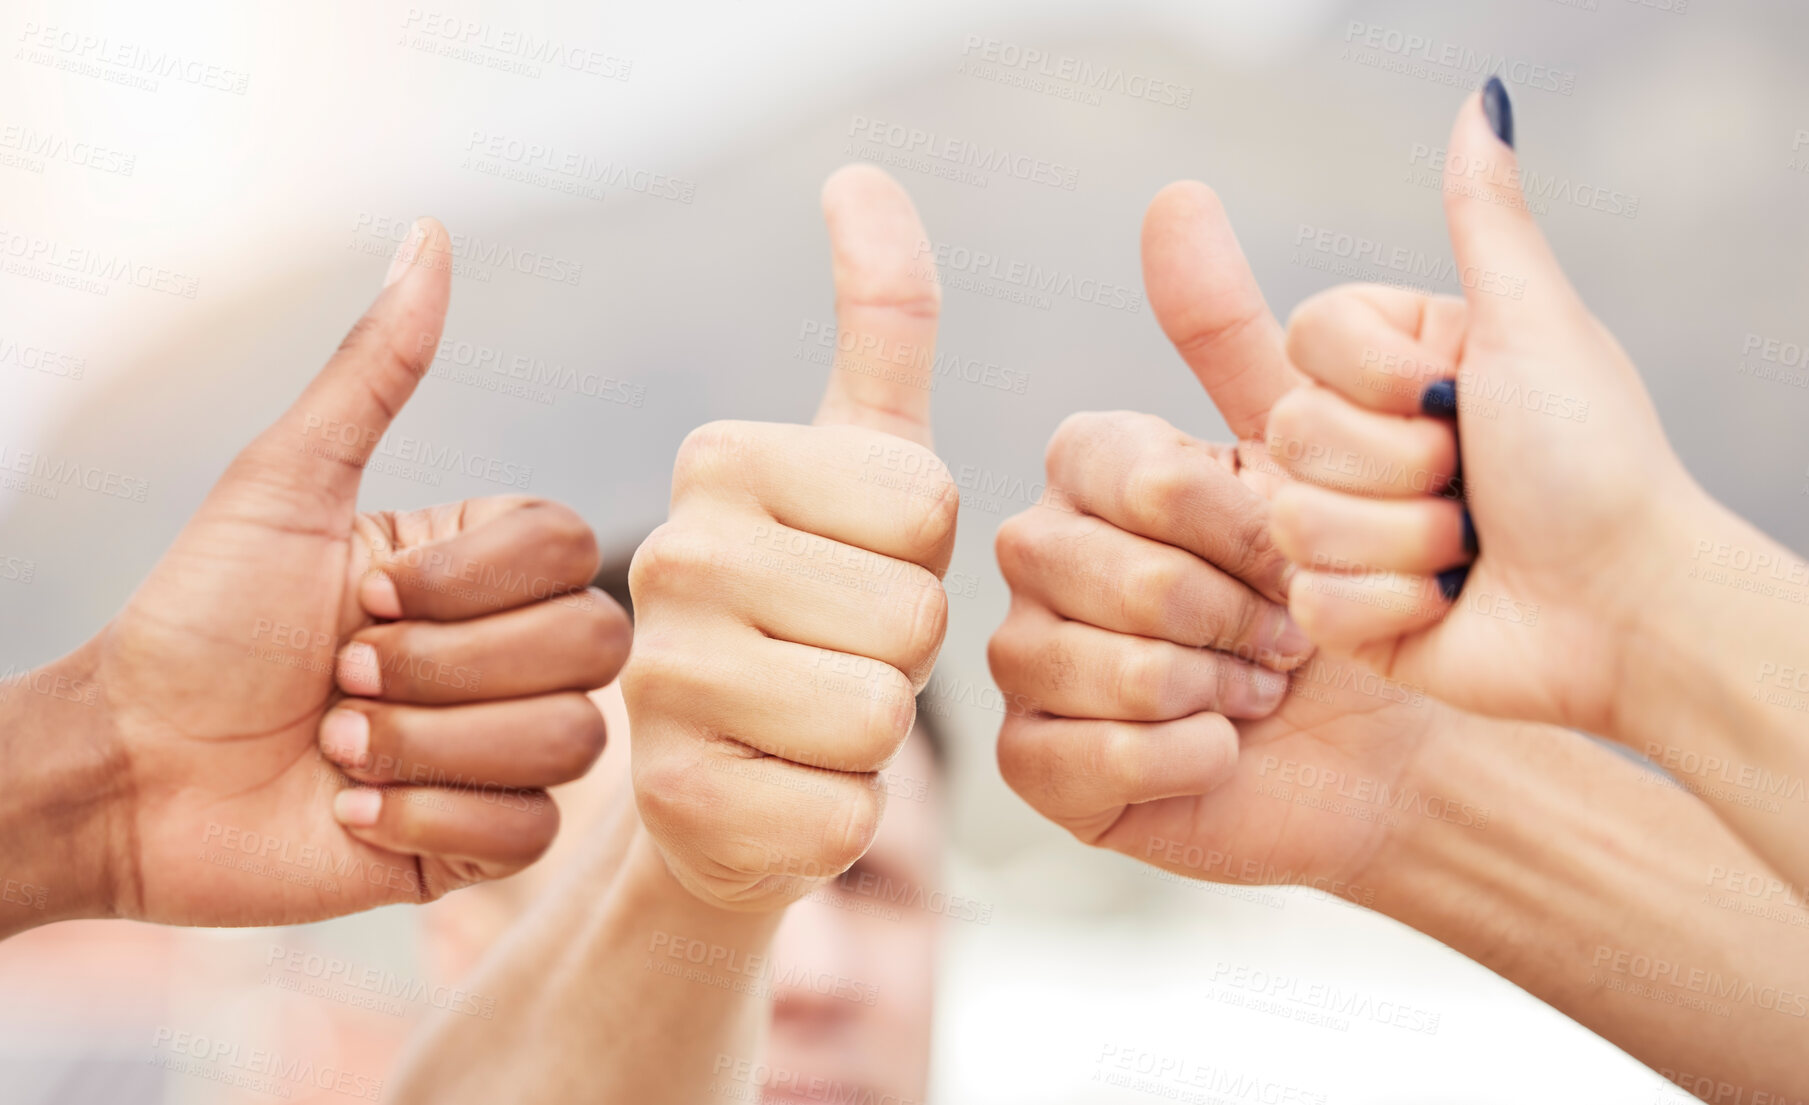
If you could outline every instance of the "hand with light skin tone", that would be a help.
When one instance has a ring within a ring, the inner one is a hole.
[[[1213,447],[1147,414],[1077,414],[1058,430],[1047,454],[1052,500],[1004,525],[997,546],[1013,605],[989,652],[995,678],[1013,708],[1001,728],[997,755],[1004,778],[1030,804],[1080,839],[1184,876],[1220,882],[1305,885],[1387,914],[1483,963],[1682,1084],[1804,1086],[1799,1062],[1809,1025],[1776,995],[1809,993],[1809,958],[1799,953],[1804,910],[1785,882],[1694,797],[1657,784],[1638,767],[1567,730],[1470,714],[1349,662],[1305,653],[1279,611],[1298,574],[1267,541],[1272,507],[1290,483],[1261,448],[1274,412],[1306,378],[1289,362],[1282,329],[1267,309],[1218,200],[1203,184],[1169,186],[1152,201],[1142,233],[1146,292],[1158,320],[1243,445]],[[1649,995],[1634,963],[1676,966],[1677,988],[1708,978],[1746,996],[1725,1015]],[[1271,713],[1226,695],[1227,679],[1246,678],[1255,669],[1290,671],[1291,688]],[[1770,917],[1745,910],[1732,885],[1765,887]]]
[[[1297,479],[1274,498],[1275,543],[1303,570],[1292,579],[1289,609],[1318,646],[1467,709],[1587,730],[1627,744],[1678,775],[1775,866],[1798,883],[1809,882],[1809,749],[1796,673],[1809,671],[1809,627],[1798,606],[1765,593],[1768,580],[1809,582],[1803,562],[1707,497],[1671,450],[1634,365],[1572,289],[1521,196],[1515,152],[1492,129],[1488,114],[1511,119],[1504,92],[1492,90],[1464,105],[1451,142],[1445,207],[1466,296],[1461,299],[1364,286],[1335,288],[1300,305],[1287,328],[1288,359],[1311,380],[1278,400],[1265,428],[1271,457]],[[1464,502],[1445,494],[1461,453]]]
[[[926,684],[946,627],[947,605],[941,581],[952,553],[959,498],[954,481],[930,449],[928,375],[939,309],[939,286],[912,266],[925,233],[904,190],[879,170],[856,165],[833,176],[823,191],[836,279],[839,354],[813,426],[719,421],[688,436],[675,463],[670,518],[638,549],[629,578],[638,618],[636,651],[622,678],[633,726],[635,791],[642,819],[676,879],[712,906],[770,914],[840,873],[866,852],[885,804],[871,777],[897,754],[914,720],[914,694]]]
[[[112,917],[208,926],[296,924],[399,902],[425,902],[472,882],[506,876],[533,861],[553,839],[558,813],[541,788],[583,775],[604,746],[603,719],[582,692],[613,679],[630,647],[627,617],[606,595],[585,589],[598,564],[595,537],[569,508],[522,496],[500,496],[405,512],[359,513],[356,502],[363,465],[430,365],[451,290],[447,235],[437,222],[422,220],[397,255],[381,295],[293,407],[238,455],[129,603],[93,640],[13,687],[0,704],[0,770],[10,782],[0,800],[0,831],[12,879],[26,875],[47,890],[43,909],[0,908],[0,934],[63,918]]]
[[[927,679],[942,638],[947,604],[939,580],[952,552],[958,499],[951,479],[930,450],[929,401],[940,286],[913,259],[926,234],[905,191],[880,169],[858,164],[836,172],[822,190],[836,292],[837,357],[813,426],[714,422],[686,438],[675,466],[670,518],[639,549],[630,573],[637,641],[621,683],[630,721],[632,807],[588,845],[576,871],[500,947],[478,989],[508,1003],[508,1018],[441,1017],[402,1066],[392,1099],[402,1102],[613,1101],[690,1105],[757,1088],[744,1069],[772,1070],[773,987],[764,984],[782,921],[821,904],[796,902],[862,860],[880,829],[888,787],[876,772],[902,754],[904,775],[926,778],[933,769],[923,741],[905,744],[915,716],[913,694]],[[873,1101],[899,1085],[856,1085],[879,1071],[915,1091],[890,1100],[921,1100],[922,1074],[910,1046],[927,1041],[927,1004],[908,1000],[924,979],[889,986],[869,1024],[885,1024],[878,1041],[826,1016],[813,1030],[791,1027],[789,1061]],[[930,810],[917,804],[884,817],[886,832],[934,833]],[[735,981],[731,986],[663,971],[668,964]],[[880,1043],[906,1052],[882,1061],[859,1052]],[[901,846],[895,835],[887,859],[935,850]],[[795,997],[778,1017],[811,1017]],[[790,1098],[776,1079],[763,1099]],[[927,915],[906,922],[925,940]],[[886,977],[885,964],[858,973],[859,978]],[[676,946],[707,962],[669,957]],[[900,927],[878,922],[893,943]]]

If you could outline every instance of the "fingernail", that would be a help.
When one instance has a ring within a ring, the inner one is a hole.
[[[1464,507],[1461,514],[1462,539],[1464,551],[1467,555],[1474,556],[1480,551],[1472,515],[1469,509]]]
[[[1455,379],[1446,378],[1432,382],[1422,392],[1421,407],[1423,413],[1431,417],[1454,418],[1457,411],[1457,389]]]
[[[372,616],[390,619],[402,618],[403,614],[396,585],[388,575],[380,571],[372,571],[362,582],[360,594],[362,604]]]
[[[340,790],[333,798],[333,814],[340,824],[352,827],[369,827],[377,821],[382,805],[382,791],[375,788],[354,787]]]
[[[426,237],[426,226],[424,220],[418,218],[412,225],[404,242],[399,245],[385,278],[383,287],[387,288],[397,282],[411,267],[418,256]]]
[[[1249,666],[1244,669],[1248,674],[1246,679],[1240,680],[1242,688],[1234,691],[1232,698],[1244,700],[1229,707],[1229,711],[1235,716],[1248,720],[1254,720],[1266,717],[1279,707],[1288,690],[1290,681],[1288,675],[1257,666]]]
[[[336,677],[340,688],[349,694],[372,696],[380,694],[382,689],[381,671],[374,647],[365,642],[354,642],[346,646],[340,653],[336,667]]]
[[[1500,141],[1512,149],[1515,145],[1514,122],[1511,100],[1504,84],[1499,77],[1491,77],[1482,89],[1482,103],[1491,128]]]
[[[321,724],[320,741],[323,753],[334,762],[347,767],[359,767],[364,765],[369,750],[370,734],[369,718],[359,710],[336,708],[327,713]]]
[[[1468,565],[1439,572],[1436,578],[1439,588],[1444,598],[1448,601],[1455,601],[1465,585],[1470,570]]]
[[[1277,653],[1284,658],[1297,658],[1309,653],[1313,646],[1311,640],[1301,627],[1285,612],[1282,616],[1282,623],[1274,646]]]

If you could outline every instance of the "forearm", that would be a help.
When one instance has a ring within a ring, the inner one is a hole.
[[[55,920],[109,915],[112,911],[116,859],[109,841],[117,838],[128,774],[105,735],[103,690],[94,682],[85,649],[44,667],[0,680],[0,822],[0,939]]]
[[[1760,854],[1795,883],[1809,882],[1809,565],[1708,498],[1679,511],[1653,549],[1664,569],[1639,631],[1629,634],[1615,738],[1655,761],[1710,806]]]
[[[1799,897],[1702,804],[1620,756],[1566,731],[1473,720],[1472,728],[1430,745],[1419,767],[1427,782],[1498,812],[1482,829],[1424,820],[1398,834],[1364,877],[1378,887],[1377,908],[1457,949],[1529,991],[1674,1080],[1693,1075],[1752,1090],[1809,1094],[1809,1074],[1800,1063],[1809,1045],[1809,924]]]
[[[707,906],[677,884],[637,822],[627,839],[599,844],[491,958],[473,987],[496,998],[493,1020],[445,1017],[414,1047],[396,1081],[398,1102],[492,1105],[497,1101],[632,1101],[646,1105],[694,1105],[717,1097],[711,1086],[732,1076],[735,1061],[759,1055],[771,1010],[763,964],[780,915],[734,914]]]

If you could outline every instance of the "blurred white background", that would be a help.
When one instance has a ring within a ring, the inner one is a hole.
[[[1467,3],[1318,0],[918,0],[914,3],[233,2],[58,4],[11,0],[0,27],[0,443],[145,480],[144,503],[67,489],[55,498],[0,492],[0,554],[34,562],[31,582],[0,582],[0,663],[27,667],[78,644],[118,608],[235,450],[291,400],[370,298],[409,219],[430,212],[473,246],[455,283],[449,340],[614,381],[607,392],[524,382],[523,395],[486,389],[498,374],[444,356],[392,432],[530,469],[530,490],[570,502],[622,553],[663,516],[671,456],[687,429],[714,418],[806,420],[827,372],[800,336],[833,318],[818,186],[837,165],[872,152],[856,120],[882,120],[1058,164],[1073,188],[993,173],[959,181],[894,163],[936,241],[1140,292],[1137,231],[1144,204],[1164,182],[1194,176],[1219,189],[1276,311],[1346,277],[1314,268],[1295,244],[1307,225],[1446,257],[1439,193],[1421,179],[1462,98],[1485,74],[1434,63],[1406,73],[1348,58],[1355,23],[1556,73],[1560,91],[1511,82],[1526,167],[1619,198],[1620,214],[1553,197],[1543,220],[1576,285],[1640,363],[1679,451],[1709,490],[1799,551],[1809,548],[1809,390],[1800,367],[1766,378],[1741,367],[1748,336],[1809,343],[1809,80],[1801,64],[1809,11],[1764,0],[1487,0]],[[1665,1083],[1617,1050],[1449,950],[1376,916],[1296,893],[1171,884],[1120,858],[1087,852],[1025,808],[997,779],[983,644],[1006,608],[991,537],[1039,491],[1043,445],[1061,417],[1081,409],[1141,408],[1213,439],[1226,431],[1148,314],[1062,299],[1031,305],[952,285],[945,290],[942,349],[999,368],[1022,389],[945,378],[935,392],[938,447],[967,476],[949,638],[938,677],[957,744],[956,860],[948,889],[994,906],[989,925],[951,923],[935,1061],[938,1103],[1114,1103],[1141,1097],[1093,1082],[1103,1048],[1133,1047],[1256,1071],[1344,1102],[1668,1101]],[[150,1025],[310,1036],[317,1051],[359,1052],[307,998],[256,985],[273,939],[395,966],[418,958],[413,917],[395,909],[288,934],[158,933],[108,955],[43,932],[0,955],[0,1099],[28,1101],[228,1101],[268,1099],[152,1069]],[[1362,1021],[1337,1029],[1239,1009],[1214,997],[1223,963],[1308,978],[1436,1014],[1431,1034]],[[976,75],[987,39],[1187,88],[1185,107],[1051,78],[1031,89]],[[449,20],[567,40],[599,55],[596,71],[511,72],[493,47],[451,57],[435,47]],[[35,240],[167,271],[172,292],[105,278],[71,289],[12,263]],[[401,507],[505,490],[462,473],[400,463],[366,478],[366,504]],[[130,83],[121,67],[84,56],[80,35],[194,60],[214,75]],[[568,281],[541,278],[484,260],[490,247],[550,256]]]

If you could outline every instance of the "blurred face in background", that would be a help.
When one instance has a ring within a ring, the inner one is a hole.
[[[888,804],[873,847],[850,870],[788,909],[773,948],[776,1000],[767,1053],[766,1103],[860,1102],[864,1105],[920,1105],[926,1095],[935,957],[945,900],[939,885],[943,841],[940,768],[921,730],[917,731],[884,777]]]

